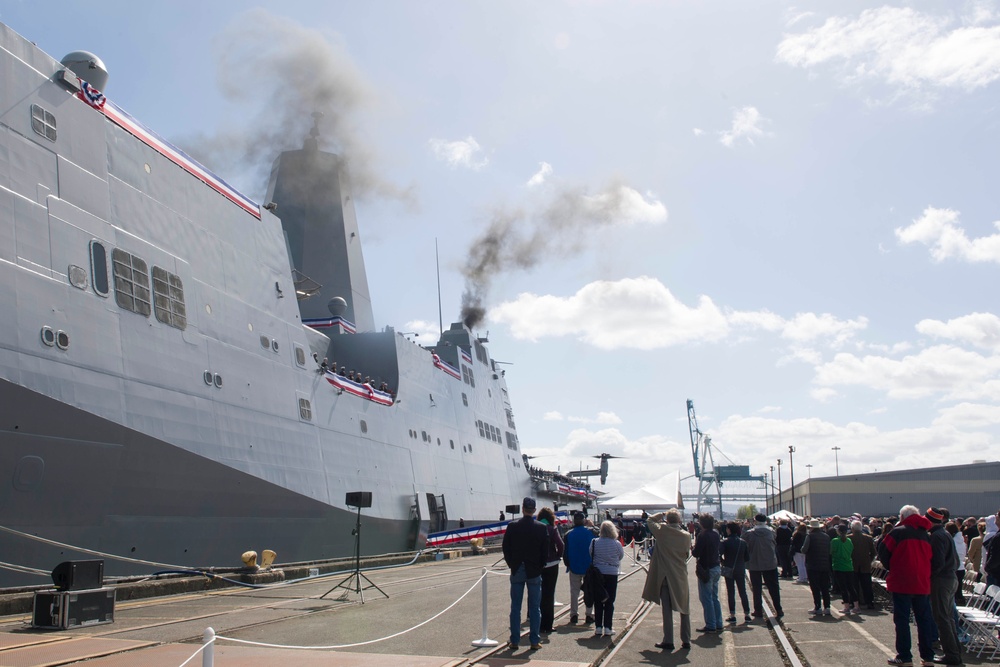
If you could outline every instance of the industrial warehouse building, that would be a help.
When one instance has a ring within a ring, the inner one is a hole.
[[[783,508],[799,515],[822,516],[861,514],[865,516],[895,516],[903,505],[912,504],[923,510],[931,506],[947,508],[953,517],[983,516],[995,514],[1000,508],[1000,461],[949,466],[808,479],[769,499],[770,512]]]

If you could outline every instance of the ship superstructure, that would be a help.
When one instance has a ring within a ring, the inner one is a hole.
[[[85,79],[103,68],[86,53],[64,66],[0,23],[0,289],[0,471],[0,526],[102,552],[186,566],[232,565],[246,549],[273,548],[284,563],[350,555],[355,513],[344,504],[347,492],[372,491],[364,548],[372,554],[421,548],[427,533],[479,522],[493,522],[505,507],[536,491],[525,468],[505,379],[482,340],[461,323],[452,324],[435,346],[421,347],[388,327],[375,326],[349,184],[338,156],[320,150],[315,136],[276,158],[265,207],[253,202],[118,107]],[[0,560],[46,570],[77,553],[2,532]],[[0,569],[0,585],[43,582]],[[108,562],[108,575],[149,568]]]

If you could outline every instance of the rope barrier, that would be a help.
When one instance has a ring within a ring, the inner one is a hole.
[[[162,574],[191,574],[224,581],[233,585],[257,589],[276,587],[343,574],[342,570],[290,580],[260,584],[249,583],[226,577],[211,572],[209,568],[187,568],[183,566],[116,555],[68,544],[26,533],[0,525],[0,531],[53,546],[108,559],[168,569],[155,572],[154,576]],[[0,562],[0,567],[28,574],[48,577],[52,572],[19,565]],[[430,550],[419,550],[409,562],[396,564],[362,568],[361,571],[375,571],[409,566],[416,562],[422,554]]]
[[[13,564],[4,562],[0,562],[0,568],[6,569],[18,572],[35,575],[49,577],[51,573],[47,571],[16,564]]]
[[[204,654],[202,663],[204,667],[212,667],[214,664],[214,656],[211,649],[216,637],[213,628],[207,628],[204,634],[205,641],[195,652],[182,663],[178,667],[184,667],[190,663],[193,659],[203,652]]]
[[[216,635],[216,640],[224,640],[242,644],[270,648],[277,648],[301,650],[326,650],[351,648],[368,645],[395,638],[404,635],[425,625],[436,619],[453,608],[474,590],[479,583],[485,579],[486,573],[482,573],[472,586],[450,605],[430,618],[412,627],[388,636],[362,642],[347,644],[324,646],[297,646],[273,644],[239,639]]]

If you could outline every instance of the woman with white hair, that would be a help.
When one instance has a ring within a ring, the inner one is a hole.
[[[625,551],[618,539],[618,532],[615,524],[610,521],[603,521],[600,527],[600,536],[591,543],[593,563],[601,573],[605,592],[607,596],[606,600],[594,599],[595,623],[595,637],[604,636],[613,636],[612,624],[618,581],[619,567]]]

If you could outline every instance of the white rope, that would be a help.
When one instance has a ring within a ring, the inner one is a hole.
[[[51,573],[47,571],[20,565],[3,562],[0,562],[0,568],[8,569],[14,571],[48,577]]]
[[[185,667],[189,663],[197,656],[201,653],[210,645],[215,641],[214,637],[210,642],[204,643],[187,659],[178,666],[181,667]]]
[[[37,541],[50,545],[73,550],[91,555],[99,556],[111,559],[171,569],[194,569],[188,566],[182,566],[138,559],[110,554],[89,549],[82,547],[71,545],[15,530],[4,526],[0,526],[0,531]]]
[[[348,644],[324,646],[294,646],[264,643],[232,638],[219,635],[215,636],[217,640],[225,640],[243,644],[271,648],[278,648],[302,650],[325,650],[350,648],[372,644],[395,638],[424,626],[450,610],[460,602],[475,589],[486,575],[482,574],[476,580],[470,588],[451,604],[440,612],[426,620],[412,627],[388,636],[367,641]]]
[[[186,566],[145,560],[111,554],[64,543],[19,531],[4,526],[0,526],[1,531],[53,546],[72,550],[87,554],[115,560],[140,564],[172,570],[189,571],[255,588],[263,588],[283,586],[312,579],[331,577],[344,572],[339,571],[304,577],[299,579],[274,582],[267,584],[247,584],[229,579],[222,575],[211,572],[211,567]],[[420,549],[409,563],[362,568],[362,571],[370,571],[396,568],[411,565],[425,552]],[[0,562],[0,567],[6,566],[10,569],[27,573],[49,576],[51,572],[20,566],[16,566]]]

